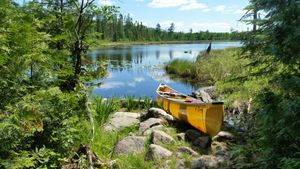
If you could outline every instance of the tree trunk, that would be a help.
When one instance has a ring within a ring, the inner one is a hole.
[[[257,29],[257,21],[258,11],[255,9],[254,8],[253,15],[253,31],[256,31]]]

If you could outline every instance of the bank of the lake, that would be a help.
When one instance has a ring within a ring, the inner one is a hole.
[[[90,50],[101,49],[108,49],[118,47],[130,46],[135,45],[148,45],[171,44],[193,44],[202,43],[217,42],[237,42],[237,40],[209,40],[191,41],[177,41],[173,40],[167,41],[119,41],[115,42],[103,40],[98,40],[96,41],[92,41],[94,42],[90,43]]]
[[[225,101],[226,105],[229,106],[237,99],[245,100],[249,100],[249,94],[253,92],[251,88],[261,88],[257,86],[262,86],[258,80],[257,83],[249,82],[241,85],[242,81],[233,81],[231,80],[243,76],[248,73],[248,67],[245,65],[249,64],[249,60],[241,57],[242,53],[240,47],[234,47],[230,48],[216,50],[212,50],[208,55],[203,52],[199,54],[196,61],[192,61],[179,59],[174,60],[168,63],[165,68],[167,73],[171,75],[179,78],[183,78],[194,83],[206,84],[209,86],[216,86],[216,95],[219,95],[219,98]]]

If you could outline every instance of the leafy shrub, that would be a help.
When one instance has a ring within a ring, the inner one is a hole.
[[[63,93],[57,88],[51,88],[48,90],[42,90],[26,96],[20,101],[14,105],[8,106],[5,111],[6,113],[1,115],[0,136],[0,140],[1,144],[0,149],[0,165],[1,165],[7,168],[21,168],[54,167],[58,167],[62,164],[61,160],[68,157],[80,139],[79,137],[80,133],[86,130],[85,115],[85,110],[79,104],[82,98],[74,93]]]

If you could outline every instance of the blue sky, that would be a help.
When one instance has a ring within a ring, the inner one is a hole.
[[[192,27],[193,32],[204,31],[208,30],[212,32],[228,32],[232,29],[240,31],[246,31],[248,26],[243,23],[238,21],[244,13],[243,8],[248,5],[248,0],[96,0],[97,3],[101,5],[115,5],[120,7],[120,12],[125,15],[130,14],[135,22],[136,20],[149,27],[155,27],[159,22],[163,29],[167,29],[173,21],[175,24],[175,31],[181,31],[188,32]],[[17,0],[15,1],[23,2],[23,0]]]
[[[120,12],[124,14],[130,14],[133,18],[135,20],[143,22],[146,26],[153,27],[159,22],[163,28],[166,29],[170,26],[171,22],[175,22],[175,31],[182,31],[187,32],[191,27],[193,30],[193,32],[203,31],[208,30],[214,32],[229,32],[231,28],[235,30],[242,31],[246,31],[248,26],[243,23],[238,21],[244,13],[243,8],[248,4],[248,0],[97,0],[100,4],[113,5],[120,6]]]

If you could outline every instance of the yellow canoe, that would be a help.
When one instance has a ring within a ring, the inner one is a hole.
[[[178,92],[164,84],[160,84],[157,90],[157,103],[166,111],[172,114],[173,116],[190,124],[199,130],[211,136],[215,136],[219,131],[221,127],[223,119],[223,115],[224,111],[223,102],[219,102],[205,103],[201,101],[203,100],[196,99]]]

